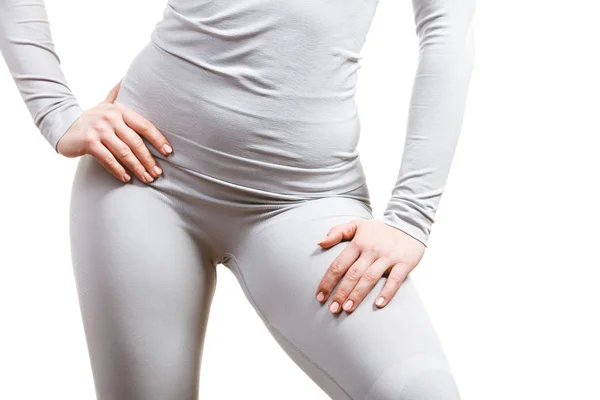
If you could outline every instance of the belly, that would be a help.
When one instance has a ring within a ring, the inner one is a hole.
[[[325,101],[300,99],[281,95],[262,96],[244,89],[233,78],[209,72],[170,55],[150,43],[137,55],[126,74],[117,100],[138,112],[155,124],[166,135],[175,135],[218,151],[245,158],[259,158],[264,160],[296,166],[329,166],[355,156],[360,132],[360,122],[354,102],[342,99]]]
[[[234,5],[232,10],[208,9],[201,7],[226,7],[218,2],[172,2],[165,11],[165,16],[152,34],[152,40],[136,55],[125,76],[117,100],[150,120],[172,143],[182,167],[216,177],[231,180],[240,171],[252,172],[255,186],[267,179],[286,180],[290,191],[352,190],[364,184],[357,146],[360,133],[360,122],[354,98],[360,49],[370,21],[370,15],[362,14],[356,26],[339,31],[340,19],[324,19],[313,11],[307,13],[305,8],[257,17],[257,9]],[[368,4],[363,0],[350,0],[357,4]],[[280,3],[264,1],[263,5]],[[345,3],[336,1],[322,4]],[[244,4],[252,7],[250,0]]]

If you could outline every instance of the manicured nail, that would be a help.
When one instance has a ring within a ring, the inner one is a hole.
[[[343,307],[345,311],[349,311],[352,308],[353,302],[352,300],[347,300],[344,305],[344,307]]]
[[[319,292],[316,298],[317,298],[318,301],[321,302],[323,301],[325,296],[324,296],[323,292]]]
[[[125,173],[123,176],[123,178],[125,181],[129,181],[131,178],[129,174]]]
[[[332,313],[336,313],[337,312],[339,308],[339,305],[335,300],[330,306],[329,308]]]
[[[153,168],[155,173],[158,175],[160,175],[162,172],[161,168],[159,166],[155,165]]]
[[[379,297],[376,302],[377,305],[380,306],[384,303],[384,299],[383,297]]]
[[[151,182],[155,179],[153,178],[152,178],[148,172],[144,172],[143,177],[144,175],[144,177],[147,182]]]
[[[163,145],[163,150],[167,153],[171,153],[172,151],[172,149],[170,145],[166,144]]]

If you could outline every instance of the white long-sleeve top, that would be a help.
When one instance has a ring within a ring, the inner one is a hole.
[[[335,165],[337,177],[343,176],[344,182],[359,182],[361,169],[357,167],[359,126],[354,97],[361,50],[378,4],[377,0],[170,0],[152,34],[150,44],[178,62],[196,68],[190,76],[197,81],[175,82],[181,74],[166,63],[152,72],[165,91],[177,89],[179,121],[170,123],[155,116],[156,123],[165,127],[182,125],[181,109],[191,108],[187,116],[198,119],[212,130],[197,138],[223,154],[229,153],[236,160],[260,161],[266,165],[322,172]],[[409,110],[406,137],[400,170],[389,202],[383,214],[383,221],[426,244],[451,166],[461,128],[473,61],[472,28],[475,0],[413,0],[414,16],[420,51]],[[53,42],[43,0],[0,0],[0,50],[37,127],[55,151],[58,141],[83,112],[66,82]],[[139,96],[148,84],[131,69],[122,89]],[[212,114],[203,117],[200,100],[220,105],[219,120]],[[144,52],[137,56],[137,66],[144,63]],[[199,121],[188,120],[189,127]]]

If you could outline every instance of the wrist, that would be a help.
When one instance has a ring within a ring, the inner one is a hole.
[[[395,214],[386,211],[382,220],[386,224],[401,231],[415,239],[420,242],[426,247],[428,247],[429,232],[420,226],[413,223],[409,222],[405,219],[401,219]]]

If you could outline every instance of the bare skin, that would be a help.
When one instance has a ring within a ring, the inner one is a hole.
[[[92,155],[105,169],[122,182],[128,182],[131,178],[125,167],[144,182],[150,183],[162,174],[162,170],[142,140],[142,136],[148,140],[166,156],[172,153],[172,148],[162,134],[151,122],[132,110],[119,103],[115,103],[122,81],[120,81],[109,93],[105,99],[96,106],[85,111],[72,125],[57,143],[57,151],[65,157],[73,158],[87,154]]]
[[[374,304],[380,308],[385,307],[391,300],[404,280],[422,259],[426,246],[421,242],[399,229],[393,227],[377,219],[371,219],[367,220],[357,219],[344,224],[337,225],[331,228],[325,239],[318,243],[322,248],[329,248],[339,243],[343,240],[351,240],[341,253],[333,260],[321,281],[315,294],[318,301],[322,303],[329,298],[334,287],[339,281],[339,286],[331,297],[329,309],[335,315],[343,310],[351,313],[372,289],[382,276],[387,276],[386,283]]]

